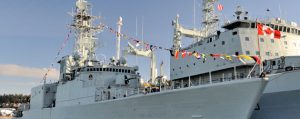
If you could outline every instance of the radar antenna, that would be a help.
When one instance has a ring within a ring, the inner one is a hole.
[[[173,47],[172,49],[180,49],[181,47],[181,36],[184,36],[190,38],[195,38],[197,42],[198,41],[204,37],[209,37],[207,36],[215,35],[218,28],[219,19],[217,14],[215,14],[214,9],[214,4],[218,1],[216,0],[203,0],[202,7],[203,16],[202,23],[202,28],[199,30],[198,30],[194,28],[186,28],[180,24],[179,23],[179,15],[177,15],[175,20],[172,21],[172,25],[174,26]]]
[[[73,53],[75,61],[77,66],[83,66],[86,61],[89,60],[96,60],[95,52],[96,48],[96,41],[94,40],[98,39],[94,36],[103,30],[100,26],[93,26],[93,21],[98,17],[90,15],[89,13],[91,7],[86,0],[78,0],[76,3],[76,13],[72,14],[73,18],[73,24],[70,26],[74,29],[76,38],[74,46],[74,50]]]

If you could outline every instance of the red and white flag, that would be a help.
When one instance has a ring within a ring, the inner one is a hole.
[[[218,4],[217,7],[218,11],[222,11],[224,7],[223,6],[222,4]]]
[[[277,30],[275,30],[268,26],[262,25],[264,24],[257,23],[257,31],[258,35],[263,35],[270,36],[272,38],[280,39],[281,37],[281,32]]]
[[[186,57],[187,52],[186,51],[182,51],[182,55],[181,53],[182,57],[182,58]]]

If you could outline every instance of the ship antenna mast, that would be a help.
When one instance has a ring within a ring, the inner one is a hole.
[[[218,15],[215,14],[214,5],[216,1],[217,3],[217,0],[203,0],[202,7],[203,16],[201,17],[203,17],[202,22],[203,28],[202,26],[205,36],[207,36],[212,35],[216,33],[218,26],[218,24],[219,20]]]
[[[121,28],[123,24],[122,18],[120,15],[119,20],[117,23],[118,27],[118,32],[116,36],[117,41],[116,46],[116,61],[119,61],[120,57],[120,47],[121,33]]]
[[[72,14],[73,18],[73,24],[71,25],[75,32],[76,39],[75,41],[73,55],[77,66],[83,66],[87,60],[94,60],[96,59],[95,55],[96,45],[96,40],[95,35],[101,31],[103,29],[99,26],[93,26],[93,21],[98,17],[93,16],[89,14],[90,10],[91,7],[86,0],[78,0],[76,3],[76,13]]]

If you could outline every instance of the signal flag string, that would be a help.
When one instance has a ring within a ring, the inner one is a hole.
[[[69,39],[72,32],[71,28],[68,33],[63,42],[63,43],[59,49],[54,59],[54,61],[47,70],[43,77],[44,85],[46,82],[47,76],[49,73],[52,68],[53,70],[54,64],[55,61],[56,62],[59,56],[65,47]]]
[[[165,50],[169,51],[172,57],[175,57],[175,59],[178,59],[179,53],[181,53],[181,57],[184,58],[187,56],[193,56],[198,59],[203,59],[203,63],[204,62],[207,60],[207,56],[210,56],[214,58],[220,58],[228,61],[232,61],[232,57],[235,57],[244,64],[246,64],[247,63],[243,60],[253,60],[258,64],[262,63],[261,62],[259,57],[258,56],[240,55],[235,55],[219,54],[215,54],[201,53],[194,51],[176,50],[171,49],[167,48],[164,48],[160,46],[150,44],[145,42],[141,40],[139,40],[133,37],[131,37],[128,35],[120,33],[112,28],[102,23],[101,25],[100,23],[100,27],[102,27],[109,30],[109,32],[113,33],[117,35],[119,35],[125,39],[131,41],[133,41],[137,47],[141,45],[139,44],[143,44],[145,45],[147,50],[151,50],[158,49]]]

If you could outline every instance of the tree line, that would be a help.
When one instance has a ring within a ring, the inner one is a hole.
[[[0,108],[14,108],[16,105],[24,103],[29,103],[30,99],[30,95],[16,94],[2,94],[4,95],[0,95]]]

